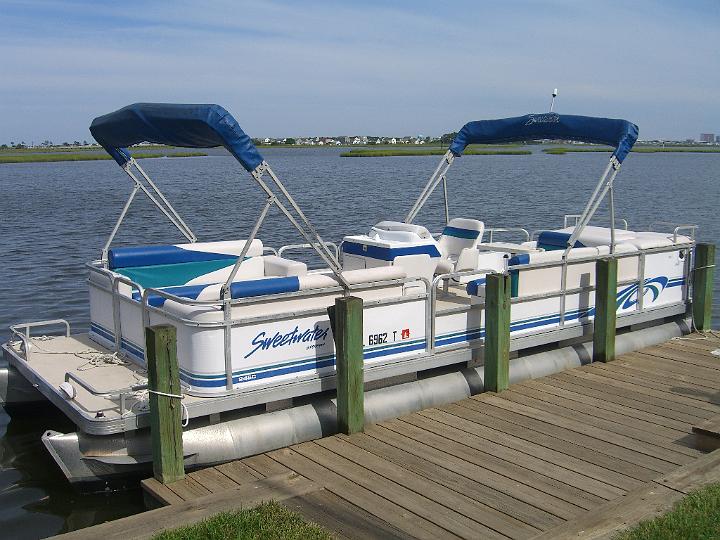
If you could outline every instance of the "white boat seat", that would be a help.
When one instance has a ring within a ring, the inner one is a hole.
[[[439,262],[435,273],[440,274],[476,268],[478,255],[477,246],[481,241],[484,230],[484,223],[478,220],[462,218],[453,218],[447,224],[438,240],[438,247],[442,256]]]

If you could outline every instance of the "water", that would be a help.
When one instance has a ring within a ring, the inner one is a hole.
[[[75,331],[85,331],[89,321],[84,263],[97,257],[132,186],[113,161],[0,165],[0,251],[3,263],[0,272],[0,340],[6,341],[10,323],[62,317],[68,319]],[[339,149],[288,149],[263,150],[267,159],[326,239],[339,241],[345,234],[363,232],[380,219],[402,219],[440,157],[338,158]],[[451,216],[482,218],[488,226],[523,226],[530,230],[561,225],[563,214],[579,213],[607,162],[608,154],[571,154],[555,157],[537,152],[530,156],[468,156],[454,161],[449,177]],[[118,494],[82,496],[73,493],[39,441],[44,429],[74,430],[62,416],[45,411],[34,417],[12,420],[0,407],[0,526],[4,535],[14,538],[38,538],[143,510],[140,491]],[[716,243],[720,237],[720,221],[715,217],[720,196],[720,155],[686,154],[634,154],[629,156],[617,180],[616,198],[617,214],[639,230],[656,220],[699,224],[699,239]],[[231,158],[218,151],[206,158],[144,160],[141,164],[156,181],[202,241],[246,237],[264,201],[250,178]],[[178,233],[140,194],[118,236],[116,245],[182,241]],[[302,241],[277,210],[273,210],[258,236],[268,245],[277,246]],[[444,213],[441,196],[438,191],[415,221],[436,232],[443,226]],[[716,272],[714,317],[720,323],[720,272]]]

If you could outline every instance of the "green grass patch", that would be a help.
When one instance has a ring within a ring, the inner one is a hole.
[[[432,156],[436,155],[443,156],[448,150],[439,148],[421,148],[419,149],[386,149],[376,150],[370,149],[354,150],[340,154],[341,157],[379,157],[402,156]],[[533,153],[529,150],[493,149],[481,149],[469,148],[465,150],[464,155],[527,155]]]
[[[644,521],[614,537],[614,540],[665,540],[686,539],[707,540],[720,538],[720,484],[714,484],[689,494],[677,503],[673,509],[667,513],[651,520]]]
[[[298,514],[275,502],[266,502],[252,509],[221,513],[195,524],[163,532],[153,537],[153,540],[267,540],[332,540],[332,536],[322,528],[306,521]]]
[[[12,163],[62,162],[67,161],[84,161],[107,160],[112,160],[112,157],[104,153],[86,153],[60,153],[56,154],[42,153],[36,153],[20,155],[0,155],[0,164]],[[208,156],[203,152],[188,152],[166,153],[147,153],[137,152],[132,154],[135,159],[159,158],[166,157],[176,158],[183,157],[193,157]]]
[[[720,153],[720,147],[663,147],[642,146],[631,149],[631,152],[636,153]],[[612,152],[614,149],[607,147],[552,147],[543,149],[543,153],[554,155],[563,155],[567,153]]]

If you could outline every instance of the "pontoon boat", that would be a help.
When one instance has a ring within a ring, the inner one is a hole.
[[[334,344],[327,309],[339,295],[355,295],[364,300],[364,346],[367,419],[374,421],[482,392],[485,278],[489,273],[510,272],[512,287],[511,348],[515,357],[511,376],[516,380],[546,374],[586,360],[562,351],[562,345],[586,341],[592,329],[596,259],[611,256],[619,258],[617,309],[621,343],[652,334],[662,339],[683,331],[689,303],[690,267],[696,227],[674,226],[664,232],[635,232],[614,216],[613,181],[637,138],[637,127],[629,121],[548,113],[468,123],[461,129],[404,220],[378,222],[365,234],[346,236],[339,245],[324,240],[234,118],[218,105],[135,104],[95,119],[89,130],[132,181],[133,188],[98,259],[89,263],[90,331],[76,335],[65,320],[21,323],[11,326],[12,338],[2,347],[9,366],[3,373],[2,400],[15,406],[47,400],[76,423],[77,433],[46,432],[42,440],[71,482],[98,481],[146,468],[151,459],[148,429],[148,399],[143,336],[147,325],[170,324],[177,328],[177,353],[183,388],[184,449],[188,467],[234,459],[327,434],[333,430]],[[562,227],[532,233],[522,228],[488,228],[479,216],[450,217],[445,178],[449,168],[469,144],[540,140],[559,139],[611,145],[615,149],[582,214],[566,217]],[[183,147],[225,147],[268,198],[247,238],[201,242],[127,149],[143,141]],[[142,191],[184,236],[184,243],[114,247],[112,243],[137,193]],[[299,232],[305,244],[271,248],[257,236],[270,207],[276,206]],[[446,226],[438,235],[414,222],[420,210],[442,182],[445,194]],[[313,250],[324,263],[315,269],[286,255],[297,247]],[[606,227],[589,224],[603,199],[608,198],[610,219]],[[512,234],[520,236],[517,242],[497,240]]]

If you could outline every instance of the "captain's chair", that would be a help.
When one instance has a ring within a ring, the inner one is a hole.
[[[436,270],[436,274],[441,274],[476,268],[478,255],[477,246],[481,241],[484,230],[484,223],[478,220],[461,218],[454,218],[449,221],[438,240],[438,247],[442,256]]]

